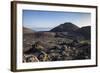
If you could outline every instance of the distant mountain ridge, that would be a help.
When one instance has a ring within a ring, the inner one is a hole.
[[[35,31],[31,29],[26,27],[23,27],[23,31],[24,35],[26,33],[33,33]]]

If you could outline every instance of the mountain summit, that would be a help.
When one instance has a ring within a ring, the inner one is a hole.
[[[71,32],[77,30],[75,29],[79,29],[80,28],[72,23],[68,22],[67,22],[63,24],[61,24],[58,26],[50,30],[52,32]]]

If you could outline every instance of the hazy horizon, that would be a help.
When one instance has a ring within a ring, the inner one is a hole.
[[[23,19],[22,23],[24,27],[32,28],[33,30],[40,31],[48,31],[57,26],[66,22],[70,22],[74,24],[79,27],[88,26],[90,26],[91,22],[91,14],[90,13],[86,13],[72,12],[62,12],[48,11],[39,11],[27,10],[23,10]]]

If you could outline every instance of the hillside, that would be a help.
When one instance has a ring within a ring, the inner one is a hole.
[[[83,36],[85,37],[83,38],[90,40],[91,38],[91,26],[86,26],[81,28],[80,28],[75,31],[75,33],[80,34]]]
[[[26,27],[23,27],[23,32],[24,34],[29,33],[33,33],[35,31],[31,29]]]

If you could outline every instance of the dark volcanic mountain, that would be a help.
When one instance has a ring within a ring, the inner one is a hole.
[[[56,37],[63,37],[64,39],[64,37],[72,39],[78,38],[76,39],[84,39],[82,38],[90,40],[91,38],[91,26],[87,26],[80,28],[74,24],[69,22],[65,22],[67,23],[61,24],[58,26],[50,30],[50,32],[55,32],[56,33]]]
[[[72,32],[76,30],[77,29],[79,29],[79,27],[69,22],[65,22],[67,23],[61,24],[58,26],[50,30],[52,32]]]

